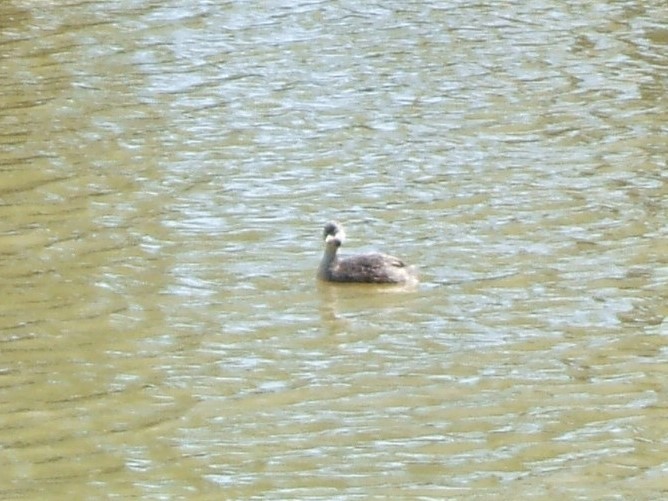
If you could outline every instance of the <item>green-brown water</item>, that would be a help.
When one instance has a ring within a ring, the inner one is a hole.
[[[43,2],[13,0],[0,5],[0,498],[119,497],[225,499],[509,498],[658,499],[668,491],[667,375],[668,371],[668,159],[667,124],[668,15],[663,2],[407,2],[372,4],[341,2]],[[420,268],[422,283],[415,291],[317,284],[313,278],[322,251],[321,226],[334,217],[347,225],[347,253],[376,248],[399,256]]]

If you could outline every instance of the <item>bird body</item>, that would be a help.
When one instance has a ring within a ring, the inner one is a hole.
[[[390,255],[379,253],[372,253],[357,255],[345,258],[339,258],[337,254],[338,249],[343,243],[345,239],[345,233],[342,226],[334,221],[325,225],[323,233],[325,241],[325,251],[318,270],[318,276],[321,280],[335,282],[348,282],[385,284],[398,284],[416,280],[414,269],[406,265],[402,260]]]

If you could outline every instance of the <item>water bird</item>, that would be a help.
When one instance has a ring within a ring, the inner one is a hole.
[[[324,226],[323,235],[325,246],[324,254],[318,269],[318,278],[325,281],[338,282],[387,284],[400,284],[417,282],[417,277],[414,267],[406,265],[403,261],[396,257],[381,253],[370,253],[341,258],[336,255],[338,250],[345,240],[345,231],[340,223],[331,221]]]

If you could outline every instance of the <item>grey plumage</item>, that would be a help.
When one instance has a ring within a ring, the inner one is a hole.
[[[414,270],[396,257],[380,253],[374,253],[358,255],[340,259],[337,255],[338,248],[344,243],[345,233],[341,225],[335,222],[329,222],[324,226],[323,234],[325,241],[325,252],[318,271],[319,278],[326,281],[339,282],[380,283],[403,283],[416,280]]]

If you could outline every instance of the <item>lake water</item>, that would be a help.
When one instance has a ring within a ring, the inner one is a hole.
[[[511,499],[659,499],[668,493],[668,164],[668,12],[663,1],[404,2],[292,1],[245,2],[63,1],[6,0],[0,4],[0,495],[4,499],[139,497],[147,499]],[[342,253],[384,250],[418,266],[422,282],[416,289],[316,283],[315,272],[322,253],[322,225],[332,218],[345,223],[349,238]]]

